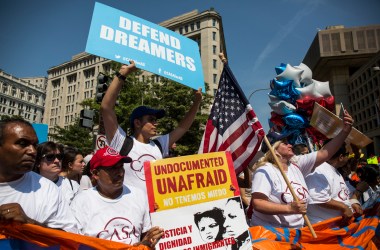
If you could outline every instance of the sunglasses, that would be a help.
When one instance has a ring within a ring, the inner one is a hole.
[[[56,159],[60,160],[59,161],[63,159],[63,154],[45,154],[41,157],[44,158],[48,161],[50,162],[55,160]]]

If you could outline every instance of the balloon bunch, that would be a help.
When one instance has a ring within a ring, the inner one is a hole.
[[[329,82],[322,82],[312,79],[312,72],[308,66],[302,63],[298,66],[293,66],[281,63],[275,70],[277,75],[270,83],[271,92],[269,94],[270,101],[269,104],[272,110],[269,122],[270,129],[287,137],[289,142],[294,145],[297,144],[303,144],[307,145],[311,143],[316,144],[323,140],[328,139],[308,124],[312,114],[314,103],[316,102],[330,111],[334,111],[334,98],[330,91]]]

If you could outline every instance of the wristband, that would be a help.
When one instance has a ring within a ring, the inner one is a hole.
[[[126,76],[121,75],[119,72],[116,72],[115,75],[120,79],[124,81],[126,80]]]

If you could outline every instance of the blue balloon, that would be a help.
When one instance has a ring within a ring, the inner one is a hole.
[[[279,99],[287,101],[294,104],[298,98],[300,94],[300,93],[293,85],[293,81],[291,80],[278,80],[274,79],[271,81],[271,85],[272,91],[268,94],[278,97]]]
[[[287,64],[281,63],[280,66],[276,67],[275,66],[275,70],[278,76],[280,74],[286,69]]]
[[[283,119],[286,125],[291,129],[299,129],[306,128],[308,125],[308,123],[306,119],[302,116],[296,113],[291,113],[293,114],[289,114],[283,117]]]

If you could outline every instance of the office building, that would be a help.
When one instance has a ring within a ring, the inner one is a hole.
[[[364,150],[368,155],[380,153],[380,131],[378,111],[376,105],[379,104],[380,76],[379,68],[380,64],[380,25],[374,25],[359,27],[346,28],[341,25],[338,26],[330,26],[325,29],[318,32],[309,49],[303,61],[313,71],[313,79],[320,81],[329,81],[331,91],[335,98],[336,108],[336,113],[340,112],[339,104],[343,103],[355,120],[354,126],[360,131],[372,139],[374,143],[370,144]]]
[[[45,90],[42,86],[46,85],[47,80],[46,77],[18,78],[0,70],[0,115],[15,116],[20,116],[32,123],[42,123],[44,110]]]
[[[94,98],[96,93],[97,77],[100,72],[108,74],[112,73],[110,65],[111,61],[97,56],[86,53],[81,53],[72,57],[72,60],[51,68],[48,71],[48,79],[44,123],[49,124],[49,131],[52,132],[52,128],[56,125],[67,128],[79,115],[82,108],[79,104],[85,99]],[[192,11],[160,23],[160,25],[195,40],[199,45],[205,81],[209,84],[210,89],[208,93],[213,95],[217,89],[220,75],[223,68],[223,65],[218,56],[220,52],[224,52],[227,57],[226,52],[222,22],[221,16],[215,10],[211,9],[199,13],[197,10]],[[154,77],[155,81],[159,81],[160,77]],[[149,73],[145,72],[142,77],[146,77]]]

